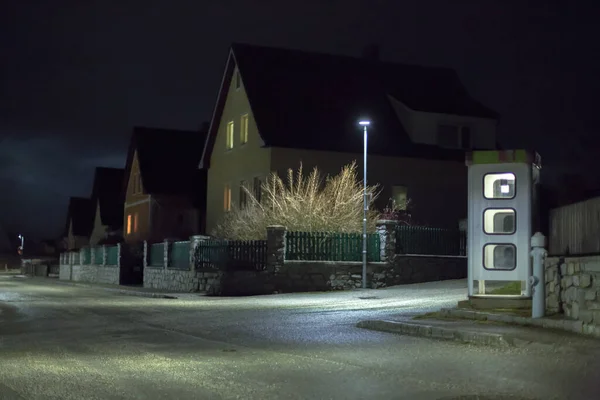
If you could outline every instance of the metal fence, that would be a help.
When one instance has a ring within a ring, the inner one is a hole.
[[[164,242],[156,243],[149,246],[148,257],[149,255],[148,265],[156,267],[164,266]]]
[[[107,247],[106,248],[106,265],[118,265],[119,251],[119,250],[118,246],[109,246]]]
[[[362,234],[358,233],[295,232],[286,232],[286,260],[329,261],[362,261]],[[380,261],[380,238],[378,234],[367,234],[367,261],[376,262]]]
[[[267,241],[263,240],[243,241],[211,240],[207,240],[199,243],[195,250],[194,257],[194,261],[196,269],[238,270],[256,270],[261,271],[266,269],[267,261]]]
[[[78,265],[80,262],[81,257],[79,252],[74,252],[73,255],[73,263],[74,265]]]
[[[400,225],[396,227],[396,254],[408,254],[450,256],[466,256],[466,232],[456,229],[449,229],[414,226],[404,226]]]
[[[596,197],[580,202],[556,208],[550,211],[550,222],[548,244],[549,255],[583,255],[600,254],[600,197]]]

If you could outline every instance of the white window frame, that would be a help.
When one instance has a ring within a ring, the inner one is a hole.
[[[249,134],[248,130],[249,126],[249,115],[250,114],[246,113],[241,115],[240,120],[240,144],[243,145],[247,143]]]
[[[235,128],[235,124],[233,120],[227,123],[226,130],[226,150],[232,150],[234,147]]]

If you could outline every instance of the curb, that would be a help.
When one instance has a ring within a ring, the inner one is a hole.
[[[593,337],[596,335],[590,335],[585,333],[583,327],[583,322],[574,320],[542,318],[535,319],[533,318],[507,314],[500,314],[473,310],[457,309],[443,308],[439,311],[442,315],[469,320],[485,320],[523,326],[528,326],[551,329],[555,329],[584,335]]]
[[[360,328],[384,332],[402,334],[412,336],[433,338],[434,339],[448,340],[471,344],[499,347],[522,347],[520,341],[513,340],[509,340],[503,335],[499,334],[475,332],[444,328],[436,326],[393,321],[379,320],[367,320],[365,321],[360,321],[356,326]]]
[[[117,293],[124,295],[142,297],[152,298],[173,299],[177,299],[180,297],[160,293],[152,292],[143,292],[132,290],[96,286],[89,284],[66,281],[51,280],[53,281],[50,281],[55,284],[68,286],[72,286],[100,290]],[[22,279],[31,279],[31,277],[20,275],[15,276],[15,278]]]

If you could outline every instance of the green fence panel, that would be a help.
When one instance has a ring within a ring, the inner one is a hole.
[[[149,257],[148,265],[158,267],[164,267],[164,243],[160,243],[155,243],[150,246]]]
[[[102,247],[93,247],[92,250],[94,258],[93,258],[95,266],[96,265],[102,265],[104,260],[103,261],[104,256],[104,252]]]
[[[291,260],[334,261],[362,261],[363,241],[363,237],[361,233],[338,233],[316,232],[286,232],[286,259]],[[380,241],[379,234],[367,234],[367,259],[372,262],[376,261],[380,261]]]
[[[87,247],[83,249],[83,255],[82,253],[83,259],[81,260],[83,265],[89,265],[91,262],[91,248]]]
[[[190,263],[189,259],[190,255],[190,241],[180,241],[178,242],[173,242],[169,254],[169,259],[168,268],[179,269],[190,269]]]
[[[106,258],[107,256],[106,264],[109,265],[114,266],[118,265],[118,259],[119,255],[118,246],[108,246],[110,247],[106,247]]]
[[[256,270],[261,271],[266,269],[267,263],[267,240],[230,241],[217,239],[212,239],[200,242],[195,250],[193,259],[196,269],[238,270]]]

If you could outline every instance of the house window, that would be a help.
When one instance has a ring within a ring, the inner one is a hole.
[[[484,197],[487,199],[511,199],[515,197],[516,183],[516,176],[512,173],[493,173],[484,175]]]
[[[246,207],[247,203],[247,193],[245,189],[246,185],[247,185],[246,181],[242,180],[240,183],[239,194],[239,204],[240,208],[242,208]]]
[[[437,142],[439,146],[449,148],[471,149],[472,145],[471,129],[469,127],[456,125],[443,124],[438,126],[437,137]]]
[[[231,121],[227,124],[226,141],[226,150],[233,149],[234,141],[234,123],[235,122]]]
[[[224,188],[224,211],[230,211],[231,209],[231,188],[229,184],[226,184]]]
[[[407,188],[404,186],[392,186],[392,199],[394,203],[394,208],[397,210],[407,210],[407,200],[408,202],[407,193]]]
[[[137,211],[134,215],[133,230],[133,232],[138,232],[138,215]]]
[[[235,88],[238,89],[239,89],[241,85],[241,81],[240,77],[239,70],[236,70],[235,75]]]
[[[249,119],[248,114],[245,114],[241,116],[240,127],[240,144],[244,144],[248,142],[248,121]]]
[[[131,234],[132,222],[132,216],[130,213],[127,217],[127,227],[126,232],[127,234]]]
[[[493,209],[492,208],[484,210],[484,232],[487,234],[498,234],[507,235],[514,234],[516,230],[515,220],[516,222],[516,214],[515,210],[510,208],[504,209]]]
[[[483,251],[483,259],[484,268],[490,270],[514,270],[516,267],[516,246],[512,244],[485,244]]]
[[[256,201],[259,203],[261,202],[262,192],[262,182],[260,178],[256,176],[253,180],[253,193]]]

